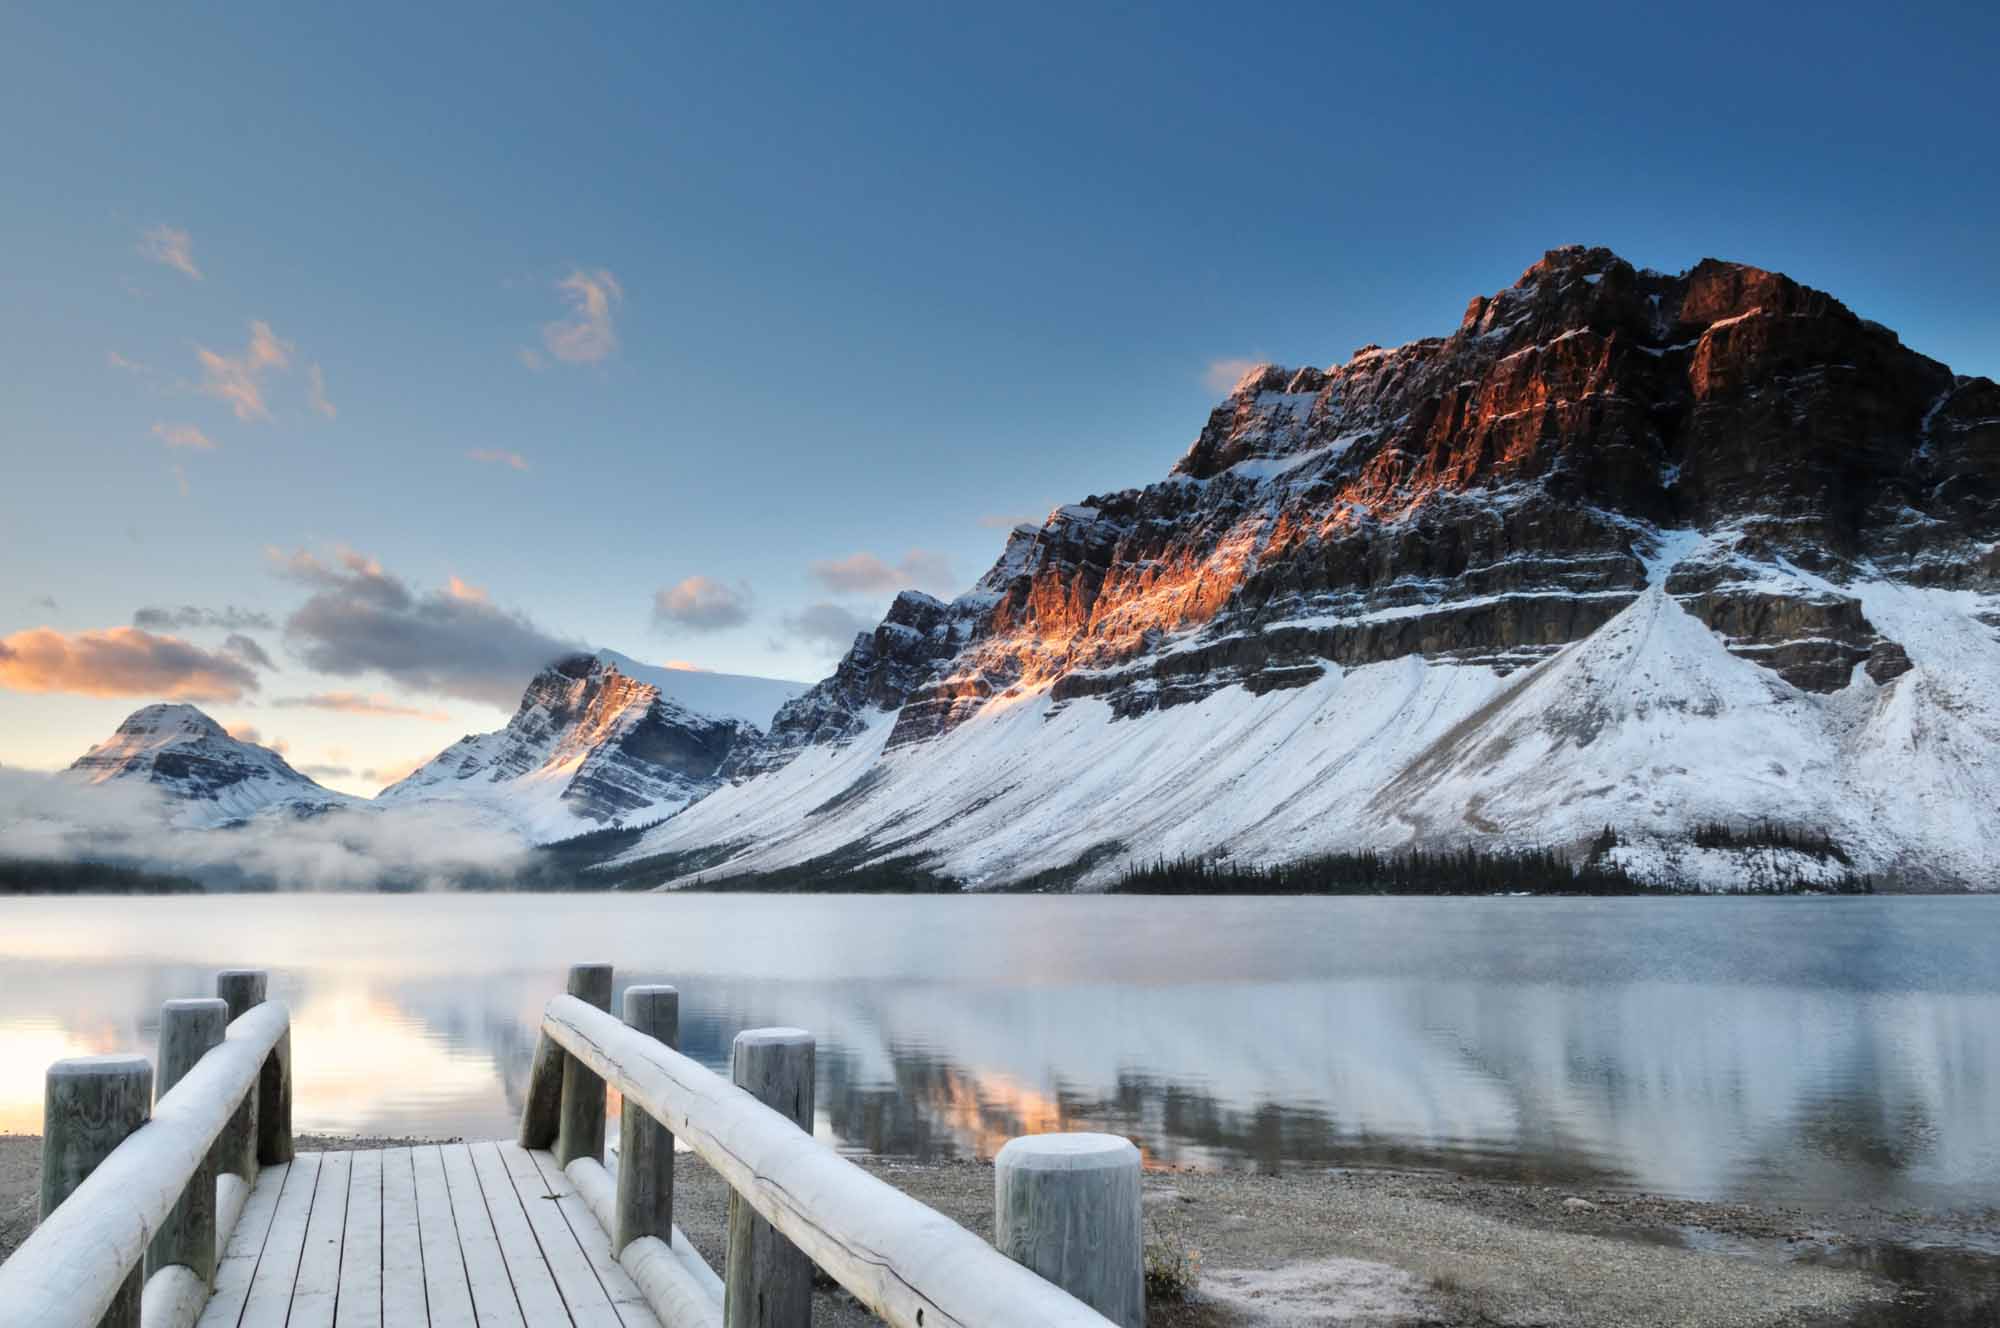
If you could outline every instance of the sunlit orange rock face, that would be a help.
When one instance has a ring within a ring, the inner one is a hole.
[[[1707,260],[1677,277],[1634,269],[1607,249],[1555,249],[1504,292],[1470,301],[1457,332],[1391,349],[1367,346],[1331,369],[1263,367],[1244,376],[1164,481],[1059,507],[1041,527],[1019,527],[978,587],[951,604],[908,593],[826,682],[779,715],[776,748],[850,733],[866,706],[901,706],[892,745],[929,738],[1004,697],[1048,686],[1057,699],[1102,694],[1123,715],[1196,698],[1237,682],[1255,689],[1305,684],[1323,671],[1415,654],[1502,669],[1526,666],[1603,625],[1648,584],[1647,557],[1665,530],[1727,534],[1735,554],[1727,562],[1678,569],[1666,588],[1743,653],[1804,688],[1837,690],[1861,661],[1888,677],[1905,664],[1850,600],[1780,601],[1753,588],[1755,561],[1781,558],[1836,578],[1866,562],[1874,573],[1934,583],[1992,577],[2000,511],[2000,393],[1989,380],[1959,378],[1827,295],[1756,267]]]

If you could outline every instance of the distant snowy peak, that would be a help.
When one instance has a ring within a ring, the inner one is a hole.
[[[655,687],[662,697],[694,713],[715,718],[739,719],[762,730],[769,727],[778,708],[808,690],[808,683],[687,668],[648,665],[611,649],[599,649],[595,658],[611,665],[627,677]]]
[[[758,708],[760,686],[775,708],[791,685],[725,675],[686,675],[723,682],[667,692],[658,680],[678,684],[684,671],[621,666],[612,651],[600,656],[576,655],[551,664],[529,682],[516,713],[504,729],[465,737],[377,797],[384,802],[404,804],[443,799],[473,804],[537,842],[555,841],[593,830],[657,821],[717,787],[720,767],[737,747],[760,737],[760,729],[739,712]],[[725,713],[703,712],[689,701],[724,705]]]
[[[231,737],[223,727],[198,708],[184,704],[156,704],[132,712],[108,740],[93,747],[70,767],[70,775],[92,785],[129,781],[148,783],[170,800],[173,822],[189,829],[234,824],[276,807],[301,816],[355,804],[356,799],[326,789],[291,767],[276,751]]]

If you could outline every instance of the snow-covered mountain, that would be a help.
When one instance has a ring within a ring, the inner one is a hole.
[[[765,740],[728,758],[734,781],[645,835],[616,869],[656,883],[805,866],[829,872],[895,860],[981,888],[1060,868],[1100,885],[1130,861],[1194,853],[1272,862],[1319,851],[1412,845],[1557,846],[1581,853],[1610,825],[1618,859],[1649,879],[1725,883],[1751,871],[1809,877],[1835,868],[1812,855],[1702,847],[1696,826],[1769,823],[1828,835],[1853,868],[1919,884],[1993,888],[2000,872],[2000,653],[2000,386],[1952,373],[1829,297],[1772,272],[1711,259],[1678,276],[1635,269],[1604,249],[1555,249],[1505,292],[1473,300],[1452,336],[1360,350],[1332,369],[1260,367],[1243,378],[1164,481],[1058,508],[1041,526],[1019,526],[978,586],[950,603],[907,592],[825,680],[778,712]]]
[[[741,676],[651,668],[611,651],[560,659],[530,681],[516,713],[503,730],[467,736],[377,797],[383,804],[404,805],[443,799],[480,808],[533,842],[550,842],[593,830],[651,822],[674,813],[719,786],[718,771],[737,748],[757,742],[774,709],[804,690],[801,685]]]
[[[360,800],[326,789],[291,767],[276,751],[231,737],[220,725],[196,707],[184,704],[157,704],[140,708],[125,719],[109,739],[93,747],[69,767],[71,777],[92,785],[132,782],[146,783],[165,796],[176,828],[199,829],[236,825],[262,814],[308,816],[359,804]]]

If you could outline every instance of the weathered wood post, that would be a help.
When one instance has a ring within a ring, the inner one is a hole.
[[[220,1137],[217,1154],[219,1169],[240,1176],[247,1185],[256,1181],[258,1159],[258,1092],[251,1092],[246,1096]],[[228,969],[216,974],[216,996],[225,1002],[228,1020],[232,1022],[266,1000],[269,976],[264,970]]]
[[[121,1143],[151,1117],[153,1067],[143,1055],[104,1055],[57,1061],[46,1073],[39,1217],[45,1221]],[[145,1270],[143,1258],[126,1279],[100,1323],[103,1328],[139,1328]]]
[[[606,1123],[606,1086],[602,1078],[571,1055],[562,1056],[560,1112],[554,1152],[558,1166],[564,1167],[581,1156],[603,1161]],[[613,986],[613,967],[609,964],[580,964],[570,968],[568,994],[609,1013]]]
[[[812,1265],[810,1259],[773,1228],[732,1190],[729,1201],[724,1310],[725,1328],[807,1328],[811,1321]],[[732,1042],[732,1082],[810,1133],[814,1122],[815,1043],[811,1033],[791,1027],[741,1031]]]
[[[1126,1328],[1143,1328],[1145,1317],[1141,1158],[1137,1147],[1122,1137],[1094,1132],[1026,1136],[1008,1141],[995,1158],[995,1245],[1004,1253]]]
[[[217,1150],[211,1149],[188,1183],[182,1195],[148,1248],[145,1264],[146,1277],[171,1265],[184,1265],[198,1277],[204,1287],[212,1283],[216,1269]],[[208,1051],[223,1041],[228,1020],[227,1002],[219,998],[170,999],[162,1006],[156,1086],[157,1095],[164,1097]]]
[[[651,1235],[671,1245],[674,1189],[674,1137],[668,1129],[628,1098],[622,1106],[620,1155],[616,1189],[615,1229],[612,1233],[613,1254],[621,1254],[634,1239]],[[623,1020],[635,1029],[677,1050],[679,1021],[678,990],[670,985],[629,986],[623,997]]]

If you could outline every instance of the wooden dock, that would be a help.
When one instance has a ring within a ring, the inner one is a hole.
[[[544,1323],[589,1328],[660,1328],[660,1321],[611,1251],[609,1239],[553,1156],[506,1140],[347,1152],[309,1153],[260,1174],[219,1266],[214,1287],[198,1323],[207,1328],[520,1328]]]
[[[894,1328],[1144,1328],[1138,1150],[1120,1137],[1073,1134],[1014,1139],[996,1159],[996,1247],[841,1157],[812,1138],[815,1042],[803,1029],[755,1029],[737,1035],[729,1080],[678,1053],[678,991],[668,986],[627,986],[621,1020],[608,1013],[616,993],[609,965],[578,965],[544,1011],[516,1140],[295,1154],[292,1139],[292,1048],[289,1011],[265,999],[268,977],[256,969],[219,974],[216,997],[171,1000],[162,1007],[158,1067],[141,1055],[61,1060],[48,1070],[40,1226],[0,1268],[1,1328],[810,1328],[815,1266]],[[731,1187],[725,1267],[713,1271],[672,1222],[676,1151],[704,1161]],[[619,1140],[606,1146],[608,1088],[622,1094]]]

